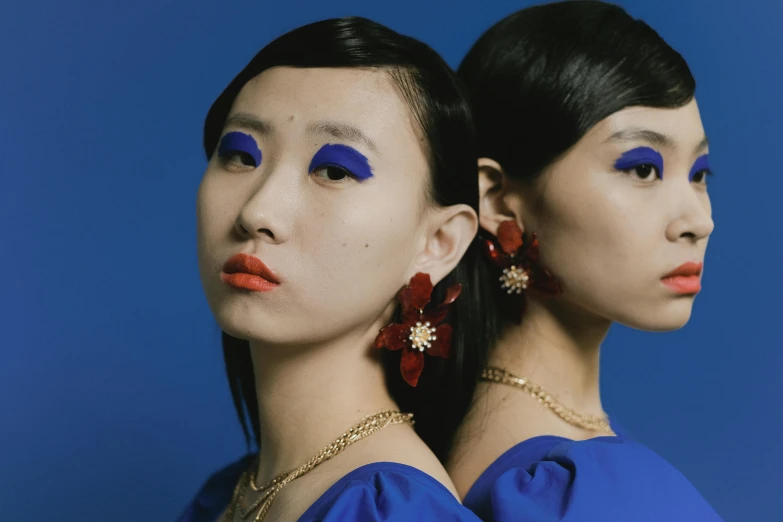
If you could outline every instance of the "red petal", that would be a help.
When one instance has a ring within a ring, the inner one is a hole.
[[[433,287],[429,274],[419,272],[413,276],[409,285],[412,291],[412,305],[419,310],[423,310],[430,301]]]
[[[418,382],[419,377],[423,369],[424,363],[424,357],[423,353],[417,350],[405,349],[402,353],[400,364],[401,373],[405,381],[411,386],[416,387]]]
[[[443,302],[440,306],[444,306],[449,305],[455,301],[460,294],[462,290],[462,284],[455,284],[447,289],[446,295]]]
[[[510,261],[509,256],[502,251],[495,243],[496,242],[490,239],[485,239],[484,242],[485,248],[485,252],[490,261],[491,261],[497,266],[504,268],[510,265]]]
[[[406,315],[423,309],[430,301],[433,286],[429,275],[424,273],[419,272],[411,278],[409,285],[403,288],[398,294],[398,298]]]
[[[413,291],[409,286],[405,286],[399,291],[397,296],[402,312],[402,319],[404,323],[416,322],[420,315],[420,310],[413,305]]]
[[[444,306],[442,307],[438,307],[434,309],[424,313],[421,317],[420,322],[429,322],[431,326],[435,326],[441,323],[445,319],[448,314],[448,306]]]
[[[530,289],[546,297],[554,297],[562,294],[562,289],[558,280],[549,272],[539,267],[534,267],[532,271]]]
[[[451,325],[445,324],[437,327],[435,334],[437,338],[432,344],[430,348],[426,350],[427,354],[443,358],[448,358],[451,351],[452,329]]]
[[[514,255],[523,244],[521,229],[514,220],[507,220],[500,224],[497,235],[498,241],[503,251],[510,255]]]
[[[450,306],[460,294],[462,289],[462,284],[456,284],[448,289],[443,303],[437,307],[429,311],[425,311],[421,318],[422,321],[429,321],[434,326],[439,324],[447,317]]]
[[[415,324],[418,321],[422,320],[422,314],[417,310],[410,307],[406,310],[403,306],[402,317],[402,322],[409,325]]]
[[[374,345],[377,348],[386,348],[395,351],[405,347],[407,344],[410,333],[410,326],[403,324],[395,324],[393,323],[381,329],[375,340]]]

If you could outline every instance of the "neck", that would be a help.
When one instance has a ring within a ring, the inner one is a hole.
[[[352,338],[305,346],[272,346],[251,342],[251,349],[257,392],[261,438],[259,465],[255,482],[261,485],[280,473],[297,467],[303,464],[366,415],[385,409],[398,409],[385,386],[380,385],[386,381],[377,351],[371,347],[371,339]]]
[[[531,297],[521,324],[508,326],[503,332],[490,358],[489,365],[502,367],[515,374],[543,387],[563,404],[582,413],[598,415],[603,412],[600,399],[599,378],[600,345],[608,332],[611,322],[582,311],[575,310],[559,300],[540,301]]]

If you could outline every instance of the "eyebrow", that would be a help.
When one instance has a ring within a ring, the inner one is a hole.
[[[605,142],[619,142],[644,141],[662,147],[677,148],[675,141],[669,136],[648,129],[636,128],[632,128],[619,131],[612,134]],[[706,135],[695,148],[695,152],[699,152],[708,146],[708,140]]]
[[[634,128],[630,129],[626,129],[613,133],[605,142],[618,142],[643,141],[663,147],[674,147],[674,140],[669,136],[647,129]]]
[[[376,145],[369,137],[358,128],[352,125],[344,123],[326,121],[324,122],[319,122],[308,125],[307,131],[314,134],[324,134],[351,142],[364,144],[374,152],[380,154]],[[232,126],[249,130],[254,131],[259,134],[266,136],[274,133],[274,127],[270,122],[256,118],[255,116],[245,113],[236,113],[228,117],[224,123],[224,127]]]
[[[243,113],[236,113],[228,117],[224,123],[224,127],[232,126],[254,131],[261,135],[269,135],[273,133],[273,126],[268,122],[257,118],[249,114]]]
[[[352,125],[338,122],[324,121],[326,122],[319,122],[308,125],[307,131],[316,134],[323,134],[350,142],[365,144],[371,150],[379,155],[378,149],[374,142],[358,128]]]

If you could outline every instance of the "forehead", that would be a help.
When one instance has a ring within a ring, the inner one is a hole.
[[[388,72],[380,69],[336,68],[306,68],[276,67],[265,71],[251,80],[242,88],[233,105],[232,112],[249,113],[277,124],[284,122],[305,124],[317,121],[337,121],[350,123],[360,128],[372,138],[382,141],[391,134],[412,130],[410,111]]]
[[[594,126],[585,137],[593,141],[604,142],[615,136],[636,131],[649,131],[670,138],[674,147],[689,150],[697,146],[703,141],[705,134],[696,100],[692,99],[687,105],[677,108],[628,107],[609,116]]]

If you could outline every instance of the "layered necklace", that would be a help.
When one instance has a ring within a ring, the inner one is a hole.
[[[390,410],[383,410],[363,418],[330,444],[320,451],[307,462],[300,467],[281,473],[262,486],[256,485],[256,471],[258,467],[258,460],[254,459],[249,468],[241,476],[235,488],[229,507],[221,518],[219,522],[232,522],[237,512],[243,521],[248,519],[255,513],[254,522],[261,522],[268,512],[275,497],[285,485],[307,473],[320,464],[342,452],[349,446],[377,432],[390,425],[404,423],[413,424],[413,415]],[[259,497],[254,501],[244,506],[248,489],[258,493]]]
[[[502,368],[489,366],[483,370],[481,376],[481,380],[508,385],[525,391],[541,404],[548,408],[569,424],[586,430],[604,432],[611,435],[615,434],[610,425],[608,417],[605,413],[597,415],[584,414],[565,406],[553,398],[549,392],[541,386],[533,383],[527,378],[519,377]]]

